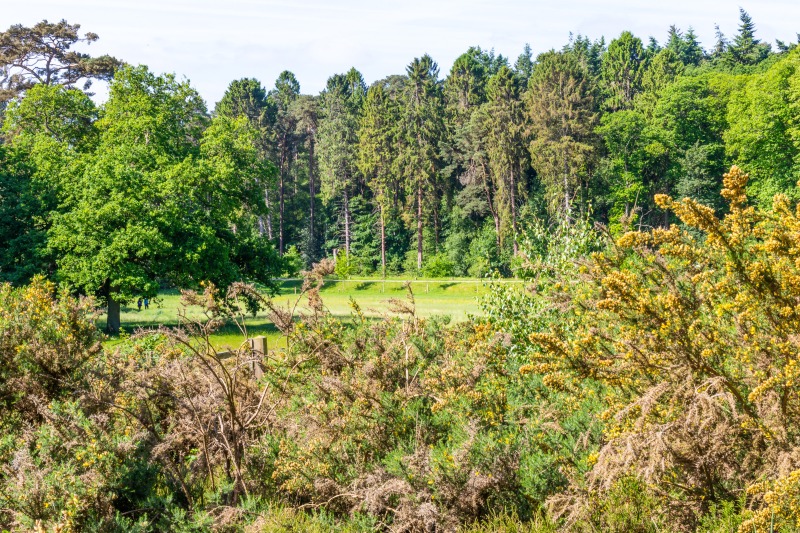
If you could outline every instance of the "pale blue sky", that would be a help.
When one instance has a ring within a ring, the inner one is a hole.
[[[226,0],[1,0],[0,25],[4,29],[15,23],[30,25],[45,18],[53,22],[63,18],[101,36],[88,50],[95,54],[109,53],[132,63],[146,63],[152,70],[187,76],[212,108],[233,78],[256,77],[269,89],[282,69],[294,71],[304,93],[319,93],[329,76],[356,66],[369,83],[390,74],[401,73],[413,58],[427,52],[437,61],[444,76],[455,58],[474,44],[515,59],[527,41],[535,54],[565,45],[570,32],[596,38],[605,35],[608,41],[627,28],[646,41],[650,34],[663,43],[670,23],[684,30],[692,25],[706,49],[713,46],[715,22],[728,37],[737,32],[739,5],[752,14],[760,39],[794,41],[800,28],[800,0],[764,0],[744,2],[723,0],[639,0],[547,0],[407,0],[403,2],[356,0]]]

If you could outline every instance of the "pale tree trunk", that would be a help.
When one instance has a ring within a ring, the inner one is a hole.
[[[309,138],[309,160],[308,164],[309,184],[309,245],[314,247],[316,246],[315,231],[315,192],[314,161],[314,142],[313,138]],[[316,250],[308,250],[309,257],[315,257]]]
[[[284,176],[281,174],[279,188],[279,255],[283,257],[284,249],[284,223],[285,201],[285,183]]]
[[[350,221],[349,198],[346,186],[343,190],[343,206],[344,212],[345,234],[345,251],[349,259],[350,251],[351,234],[350,225]]]
[[[385,224],[385,208],[383,203],[381,201],[380,206],[380,221],[381,243],[381,254],[382,276],[384,279],[386,276],[386,247]]]
[[[423,220],[422,197],[423,199],[422,190],[422,186],[420,182],[417,187],[417,268],[421,270],[423,255]]]
[[[496,240],[496,245],[499,253],[502,246],[501,235],[500,218],[494,203],[490,187],[486,178],[484,178],[483,183],[488,205],[493,218],[494,226],[495,224]]]
[[[510,178],[511,204],[513,249],[513,254],[516,258],[518,254],[517,231],[516,195],[516,185],[514,169],[512,167]]]
[[[265,188],[265,201],[267,209],[266,222],[266,229],[269,240],[273,240],[273,232],[271,216],[271,209],[269,196],[269,192],[268,188]]]
[[[285,193],[286,181],[289,171],[289,157],[287,143],[286,139],[284,138],[282,143],[280,160],[279,185],[279,233],[278,237],[279,243],[279,255],[283,257],[284,249],[284,226],[285,204]]]

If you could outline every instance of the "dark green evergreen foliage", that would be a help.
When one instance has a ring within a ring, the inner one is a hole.
[[[731,61],[743,65],[753,65],[762,61],[769,55],[771,48],[768,43],[763,43],[755,37],[755,25],[750,16],[744,9],[740,8],[740,19],[739,32],[727,49]]]
[[[690,27],[684,35],[675,25],[669,27],[668,40],[665,48],[673,52],[679,61],[685,65],[698,66],[704,57],[704,53],[698,41],[693,29]]]
[[[584,194],[595,162],[597,140],[594,134],[594,127],[598,118],[595,95],[596,91],[595,81],[585,57],[572,51],[562,52],[551,51],[539,56],[536,68],[529,82],[527,105],[531,133],[530,150],[532,165],[545,189],[549,211],[552,215],[571,218],[574,205],[581,211],[585,208],[587,199]]]
[[[245,78],[231,82],[221,100],[215,105],[215,114],[231,117],[245,116],[255,127],[267,125],[269,104],[266,91],[259,81],[253,78]]]
[[[350,203],[350,208],[353,222],[350,253],[360,270],[365,274],[371,274],[381,271],[380,259],[381,255],[379,224],[379,213],[374,210],[368,198],[364,196],[355,196]]]
[[[52,194],[43,194],[43,190],[51,190],[41,186],[34,177],[32,169],[20,157],[20,153],[12,148],[0,145],[0,281],[19,285],[28,283],[34,275],[51,270],[48,260],[46,235],[47,229],[47,217],[42,215],[52,209],[55,199]]]
[[[447,184],[443,181],[440,145],[445,134],[444,111],[444,102],[441,83],[438,78],[439,73],[438,64],[427,54],[415,59],[406,67],[408,78],[403,91],[402,130],[400,138],[401,150],[398,155],[400,162],[400,173],[403,177],[408,206],[413,206],[413,215],[416,226],[416,270],[422,269],[424,245],[424,230],[428,222],[432,227],[435,241],[438,245],[441,229],[441,221],[437,200],[446,190]]]
[[[675,188],[676,195],[681,198],[688,197],[719,210],[723,207],[720,198],[720,185],[718,177],[724,167],[724,145],[717,143],[701,144],[699,142],[685,150],[682,158],[677,161],[680,172]]]
[[[651,53],[644,48],[641,40],[635,37],[629,32],[623,32],[619,37],[611,41],[603,57],[602,70],[603,87],[606,94],[605,105],[612,111],[630,108],[636,95],[642,90],[642,77],[645,71]]]
[[[533,57],[530,45],[527,42],[522,52],[514,64],[514,71],[520,79],[523,86],[526,86],[534,67]]]
[[[723,57],[728,48],[729,43],[725,36],[718,25],[715,25],[715,43],[713,48],[711,52],[711,57],[716,61],[720,61]]]
[[[606,51],[605,37],[592,41],[589,37],[579,34],[576,36],[570,35],[570,39],[568,44],[564,46],[562,51],[571,55],[575,56],[584,67],[589,75],[594,78],[599,78],[601,74],[603,62],[603,57]]]
[[[366,92],[366,86],[360,73],[353,68],[346,74],[338,74],[329,78],[326,89],[321,96],[321,119],[317,134],[317,147],[319,155],[322,199],[327,203],[333,202],[339,212],[339,222],[342,236],[341,243],[346,254],[350,254],[353,229],[353,216],[351,202],[363,180],[357,165],[358,155],[358,133],[362,108]]]

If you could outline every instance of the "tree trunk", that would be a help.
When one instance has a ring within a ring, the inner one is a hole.
[[[422,189],[421,183],[419,183],[417,187],[417,269],[421,271],[423,255],[423,228]]]
[[[266,221],[266,225],[267,235],[270,241],[274,240],[273,239],[273,232],[271,216],[271,209],[269,195],[269,190],[265,186],[265,201],[267,209]]]
[[[510,178],[511,206],[512,224],[513,254],[515,258],[518,254],[517,231],[516,195],[516,187],[515,174],[512,167]]]
[[[309,250],[307,250],[307,256],[316,258],[315,217],[315,194],[314,161],[314,141],[312,137],[309,137],[309,157],[308,164],[309,186]]]
[[[500,220],[499,215],[494,205],[491,189],[485,177],[483,183],[488,205],[493,218],[496,234],[496,243],[498,251],[499,252],[502,246],[501,235]]]
[[[433,211],[434,219],[434,229],[435,249],[435,253],[439,253],[439,242],[440,232],[439,215],[438,206],[435,202],[434,213]]]
[[[287,140],[284,138],[282,142],[280,161],[279,182],[279,236],[278,234],[279,244],[278,250],[280,256],[283,256],[284,250],[284,225],[285,203],[285,184],[288,173],[289,161],[289,157],[287,144]]]
[[[283,174],[281,174],[279,188],[279,255],[283,257],[284,251],[284,223],[285,201],[285,182]]]
[[[109,334],[118,334],[121,326],[120,311],[120,302],[116,300],[112,297],[112,291],[108,281],[107,280],[103,290],[107,301],[107,320],[106,329]]]
[[[564,166],[564,172],[563,176],[564,186],[564,204],[565,216],[568,222],[571,214],[570,202],[569,185],[569,179],[568,166],[565,153]]]
[[[380,221],[381,243],[381,254],[382,276],[385,280],[386,274],[386,248],[385,225],[385,208],[382,202],[380,204]]]
[[[350,231],[350,221],[349,200],[347,188],[345,187],[343,190],[343,202],[345,230],[345,251],[349,259],[350,251],[351,234]]]

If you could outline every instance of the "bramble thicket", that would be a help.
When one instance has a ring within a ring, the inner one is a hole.
[[[748,14],[742,10],[738,35],[705,52],[692,33],[672,27],[665,45],[624,34],[607,44],[582,37],[533,59],[528,48],[516,62],[475,47],[457,59],[443,82],[431,57],[415,58],[405,73],[366,86],[357,70],[333,76],[320,96],[304,95],[289,71],[267,92],[256,79],[236,80],[211,114],[190,84],[109,58],[73,54],[68,47],[84,39],[68,23],[13,27],[0,35],[4,127],[0,155],[0,455],[0,529],[46,531],[272,531],[787,532],[800,530],[800,87],[797,45],[760,43]],[[321,291],[327,277],[386,273],[434,276],[517,276],[525,284],[495,284],[481,300],[482,314],[463,322],[417,316],[412,285],[382,319],[368,318],[354,300],[347,320],[329,313]],[[186,309],[178,325],[110,338],[96,326],[100,306],[108,308],[108,330],[119,331],[119,305],[167,286],[181,289]],[[235,324],[247,338],[245,318],[258,310],[268,315],[286,341],[266,352],[217,349],[213,332]],[[297,307],[277,305],[270,297],[273,278],[303,270]],[[99,106],[74,85],[81,79],[110,80],[109,100]],[[46,49],[54,71],[31,77],[19,72]],[[27,46],[35,35],[51,35],[51,49]]]

